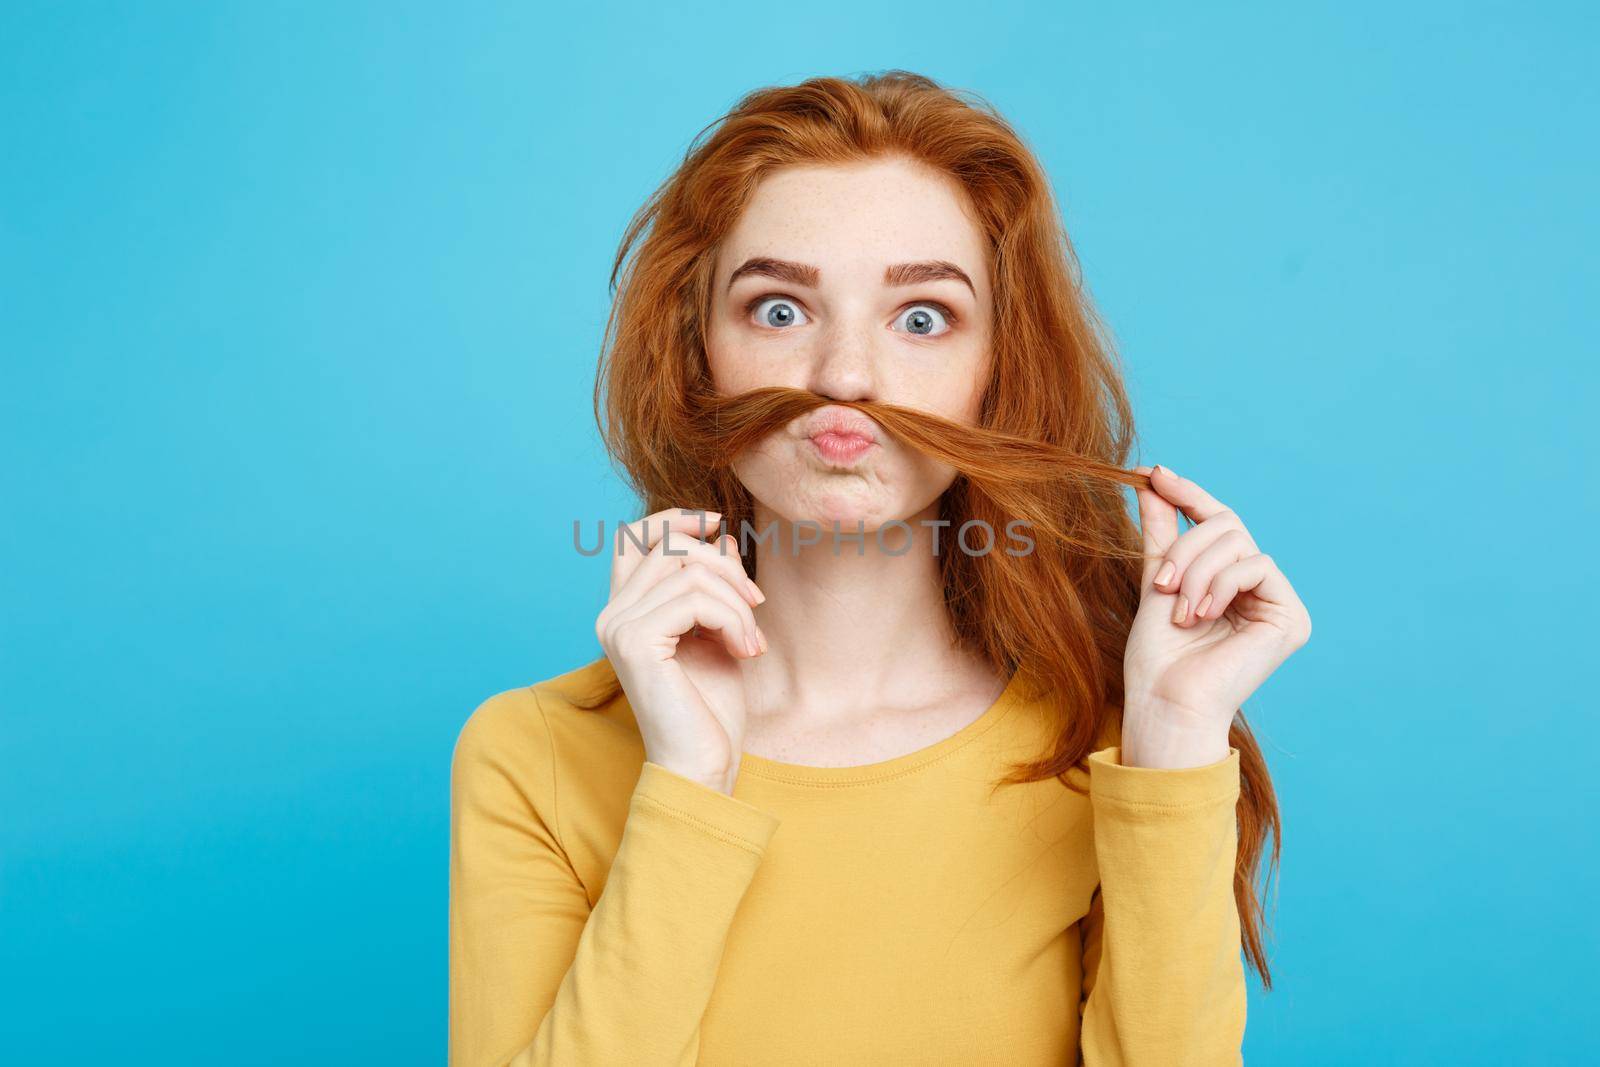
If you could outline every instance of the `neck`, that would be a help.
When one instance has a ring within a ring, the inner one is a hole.
[[[993,683],[987,666],[957,646],[948,616],[935,537],[940,554],[954,549],[953,530],[924,525],[938,518],[937,501],[901,526],[884,530],[882,547],[872,530],[856,541],[854,523],[840,523],[841,536],[836,539],[830,524],[789,523],[756,504],[755,530],[775,528],[777,536],[756,545],[757,581],[768,599],[756,609],[757,619],[770,643],[767,653],[746,665],[755,715],[846,722],[881,709],[916,707],[936,703],[953,692]],[[813,538],[818,542],[801,546],[796,541]]]

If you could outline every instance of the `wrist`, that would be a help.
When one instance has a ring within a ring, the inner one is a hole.
[[[731,796],[733,792],[734,775],[730,772],[720,774],[701,776],[694,779],[701,784],[715,791]]]
[[[1121,738],[1120,762],[1126,766],[1160,769],[1184,769],[1212,765],[1227,757],[1231,748],[1226,730],[1203,724],[1176,723],[1134,708],[1125,708]]]
[[[735,775],[734,769],[722,770],[708,770],[681,762],[664,758],[651,760],[675,774],[689,780],[721,793],[732,795]]]

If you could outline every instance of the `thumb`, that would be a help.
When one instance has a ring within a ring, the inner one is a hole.
[[[1141,583],[1141,596],[1148,595],[1152,590],[1155,576],[1163,562],[1163,558],[1179,535],[1178,509],[1152,488],[1145,486],[1136,488],[1144,558]],[[1135,467],[1135,472],[1149,476],[1154,468],[1150,466]]]

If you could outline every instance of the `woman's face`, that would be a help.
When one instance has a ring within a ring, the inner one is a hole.
[[[790,166],[766,175],[717,255],[709,330],[708,360],[714,387],[725,395],[774,384],[803,389],[840,400],[876,400],[924,410],[969,424],[977,420],[987,378],[992,306],[986,242],[959,185],[939,172],[901,157],[847,165]],[[889,437],[871,420],[847,407],[827,404],[795,420],[737,458],[733,470],[758,503],[780,518],[875,530],[886,522],[908,519],[926,510],[950,484],[956,472]]]

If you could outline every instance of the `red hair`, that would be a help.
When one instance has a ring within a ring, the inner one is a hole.
[[[595,414],[610,451],[651,513],[678,506],[720,512],[735,533],[754,518],[749,494],[728,466],[738,451],[829,398],[782,387],[723,397],[712,389],[705,346],[716,252],[764,173],[785,165],[848,163],[889,156],[910,157],[953,177],[964,190],[988,242],[994,297],[991,370],[977,427],[886,404],[850,402],[900,440],[955,467],[959,475],[941,499],[941,516],[953,525],[980,519],[997,531],[1022,518],[1041,536],[1030,554],[944,552],[940,555],[947,608],[959,640],[1006,676],[1014,673],[1059,708],[1059,730],[1049,751],[1012,768],[1005,781],[1037,781],[1085,769],[1088,753],[1120,739],[1124,651],[1142,591],[1142,537],[1121,493],[1124,485],[1149,487],[1149,478],[1126,468],[1136,433],[1114,348],[1089,299],[1044,171],[1021,137],[983,99],[908,72],[895,71],[856,79],[825,77],[751,92],[697,137],[681,165],[634,216],[622,240],[611,277],[614,298],[595,388]],[[1268,835],[1273,838],[1268,883],[1280,855],[1279,812],[1263,755],[1240,711],[1228,734],[1242,761],[1234,886],[1244,951],[1267,989],[1272,985],[1264,946],[1265,911],[1255,888]],[[614,699],[621,689],[614,677],[595,705]]]

